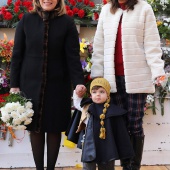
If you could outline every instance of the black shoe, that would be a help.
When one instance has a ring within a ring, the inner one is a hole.
[[[132,170],[130,165],[126,165],[125,167],[124,165],[122,170]]]
[[[135,154],[134,158],[131,160],[131,170],[140,170],[142,157],[144,142],[144,137],[136,136],[131,136],[131,140]]]
[[[120,159],[121,166],[124,168],[121,170],[131,170],[131,159],[123,159],[121,161]]]
[[[140,170],[140,166],[133,166],[132,165],[131,170]]]

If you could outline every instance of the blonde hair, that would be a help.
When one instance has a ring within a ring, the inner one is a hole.
[[[54,12],[55,10],[59,17],[60,16],[64,14],[66,14],[66,12],[64,0],[58,0],[58,2],[55,8],[54,7]],[[33,0],[33,11],[32,9],[31,13],[37,13],[37,12],[42,10],[42,8],[40,4],[39,0]]]

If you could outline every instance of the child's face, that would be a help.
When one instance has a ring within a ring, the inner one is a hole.
[[[105,89],[101,87],[97,89],[93,89],[91,92],[91,97],[93,102],[99,104],[106,102],[106,101],[108,98],[108,96]]]

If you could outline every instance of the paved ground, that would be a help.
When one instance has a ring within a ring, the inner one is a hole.
[[[166,166],[168,165],[164,166],[143,166],[142,165],[141,170],[170,170],[170,165]],[[80,170],[83,168],[68,167],[63,167],[59,168],[55,168],[55,170]],[[37,170],[34,168],[12,168],[10,169],[21,170]],[[116,166],[115,170],[122,170],[122,168],[120,166]],[[9,169],[4,169],[0,168],[0,170],[11,170]]]

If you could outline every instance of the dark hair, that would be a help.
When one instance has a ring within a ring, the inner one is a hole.
[[[91,90],[99,90],[97,89],[101,88],[105,89],[101,86],[93,86]]]
[[[118,0],[112,0],[108,1],[111,3],[111,9],[110,10],[112,11],[110,12],[114,14],[117,10],[119,7],[119,5]],[[135,5],[138,3],[138,0],[127,0],[125,4],[127,8],[127,10],[133,10]]]

